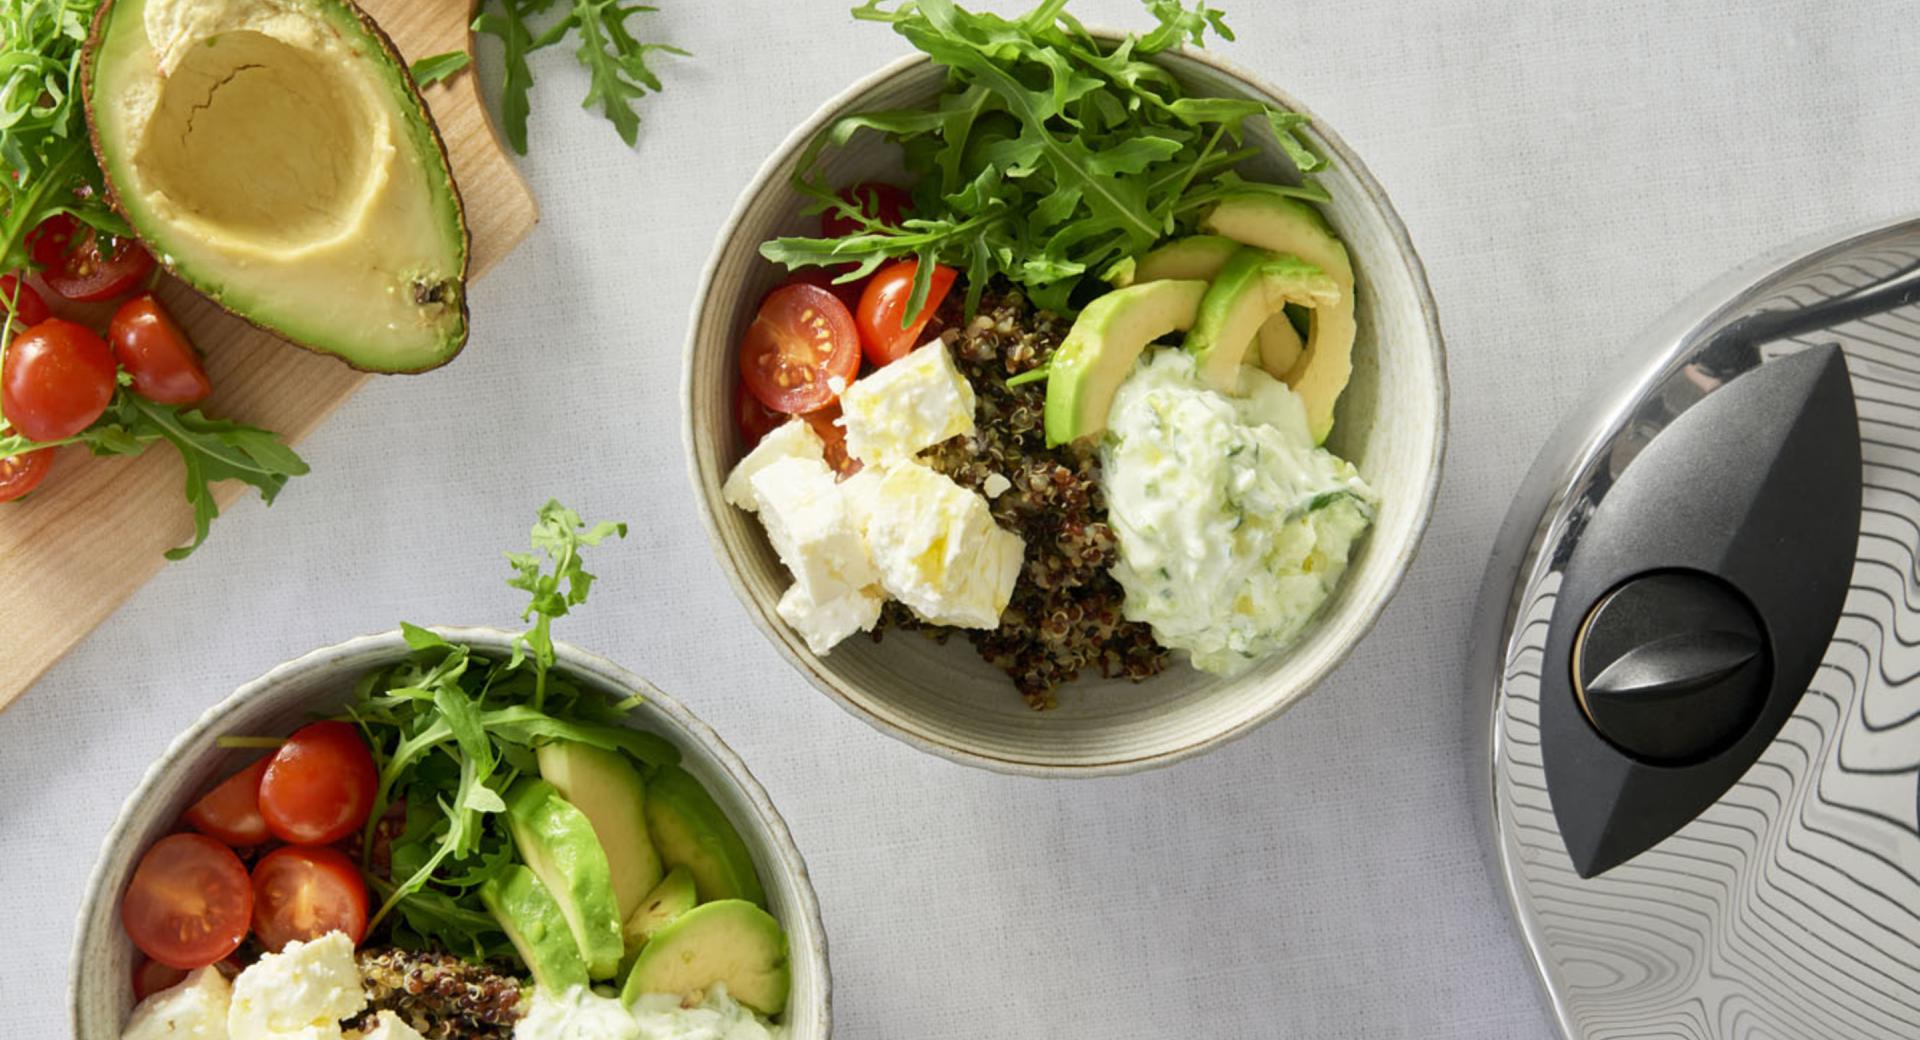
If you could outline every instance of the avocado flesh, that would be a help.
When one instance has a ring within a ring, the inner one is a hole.
[[[531,971],[537,984],[556,993],[589,983],[588,972],[570,928],[557,902],[529,867],[514,864],[483,884],[478,894]]]
[[[1313,309],[1305,347],[1297,363],[1282,377],[1304,402],[1315,443],[1324,443],[1333,426],[1335,406],[1351,375],[1356,325],[1354,315],[1354,277],[1348,252],[1313,209],[1296,200],[1256,192],[1227,196],[1202,222],[1205,229],[1254,247],[1291,255],[1317,267],[1334,281],[1340,298],[1330,305]]]
[[[1153,249],[1119,272],[1113,282],[1118,287],[1150,281],[1172,279],[1213,280],[1242,244],[1223,236],[1202,234],[1183,237]],[[1298,359],[1303,344],[1299,332],[1276,316],[1260,326],[1257,360],[1270,375],[1281,380]]]
[[[1299,259],[1245,246],[1230,258],[1209,286],[1184,347],[1194,355],[1201,376],[1211,388],[1224,393],[1234,392],[1239,383],[1239,369],[1259,329],[1271,321],[1287,322],[1284,309],[1289,302],[1320,308],[1338,300],[1336,284],[1316,267]]]
[[[586,815],[560,797],[553,785],[543,780],[526,779],[515,784],[506,797],[508,827],[522,860],[535,874],[558,905],[591,979],[610,978],[617,972],[624,948],[609,864]]]
[[[740,898],[764,906],[766,897],[747,847],[722,810],[697,780],[676,765],[660,768],[651,781],[646,809],[649,831],[663,863],[670,868],[685,867],[692,876],[700,902]]]
[[[717,983],[724,983],[730,996],[744,1006],[768,1016],[785,1011],[791,987],[788,940],[778,921],[760,907],[743,900],[720,900],[695,907],[661,930],[637,957],[622,990],[622,1000],[630,1006],[642,996],[655,993],[682,996],[703,992]]]
[[[1115,393],[1146,346],[1160,337],[1192,327],[1209,284],[1199,280],[1159,280],[1106,292],[1083,309],[1050,362],[1044,410],[1044,428],[1049,447],[1103,433]]]
[[[114,204],[160,263],[227,310],[290,341],[373,372],[413,372],[437,367],[457,355],[467,339],[465,285],[469,245],[461,205],[436,128],[401,58],[371,21],[346,0],[109,0],[99,9],[84,57],[84,90],[95,147]]]
[[[655,888],[648,892],[623,925],[623,933],[629,952],[636,951],[667,925],[696,906],[698,902],[696,886],[691,872],[684,866],[677,866],[666,875]]]
[[[608,862],[620,920],[626,920],[662,877],[662,866],[648,834],[645,814],[646,786],[638,770],[624,754],[571,741],[556,741],[539,747],[537,757],[541,778],[553,784],[561,797],[587,816]]]

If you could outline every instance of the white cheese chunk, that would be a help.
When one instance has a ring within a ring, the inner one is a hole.
[[[959,435],[974,433],[976,397],[971,386],[957,370],[945,343],[936,339],[849,386],[841,400],[849,454],[869,465],[908,461],[923,449]]]
[[[421,1034],[393,1012],[388,1010],[382,1010],[377,1015],[372,1029],[358,1035],[357,1040],[426,1040]]]
[[[971,628],[996,628],[1009,600],[1024,557],[1024,540],[996,526],[985,499],[924,465],[909,463],[891,466],[875,480],[857,484],[848,493],[857,500],[850,510],[863,519],[866,541],[882,587],[927,622]]]
[[[367,1005],[350,937],[337,931],[310,942],[291,941],[280,953],[264,955],[234,981],[227,1025],[230,1040],[286,1040],[289,1036],[308,1040],[341,1040],[340,1020],[358,1014]]]
[[[1007,477],[998,472],[992,472],[983,480],[982,491],[988,499],[994,500],[1012,488],[1012,483]]]
[[[837,644],[857,631],[871,630],[878,621],[886,597],[875,587],[851,590],[823,602],[816,602],[802,585],[796,583],[787,590],[777,605],[778,614],[801,634],[815,654],[824,656]]]
[[[210,966],[197,969],[176,985],[152,994],[136,1006],[122,1035],[122,1040],[227,1040],[231,986],[217,968]]]
[[[751,513],[759,508],[753,496],[750,483],[753,476],[774,462],[787,458],[801,458],[820,460],[824,459],[824,443],[812,426],[802,419],[792,419],[769,433],[736,465],[723,486],[723,495],[728,502]]]

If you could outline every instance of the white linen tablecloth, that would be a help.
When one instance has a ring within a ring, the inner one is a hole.
[[[1548,430],[1618,359],[1636,332],[1703,281],[1764,250],[1832,225],[1892,217],[1920,203],[1920,24],[1902,2],[1399,3],[1392,0],[1222,0],[1241,39],[1221,53],[1296,95],[1347,138],[1390,193],[1422,252],[1443,314],[1454,390],[1451,447],[1439,512],[1411,578],[1366,645],[1302,708],[1205,759],[1123,780],[1053,783],[997,777],[920,755],[849,718],[803,682],[752,627],[722,578],[694,512],[680,441],[680,357],[690,296],[716,230],[760,161],[825,98],[906,48],[884,28],[847,19],[845,0],[663,0],[633,28],[693,50],[691,61],[660,60],[668,92],[646,101],[640,147],[624,149],[606,123],[579,108],[585,75],[563,51],[539,55],[529,175],[545,214],[537,232],[475,290],[472,346],[445,371],[373,383],[303,447],[314,468],[270,510],[238,504],[192,560],[171,566],[0,719],[0,1036],[30,1040],[68,1035],[65,983],[76,905],[105,830],[141,771],[209,703],[286,658],[394,622],[510,624],[521,605],[499,552],[522,545],[534,509],[549,496],[634,527],[627,543],[595,553],[596,600],[559,634],[642,672],[700,712],[741,752],[785,813],[817,881],[832,946],[838,1035],[850,1038],[1542,1038],[1550,1026],[1482,860],[1464,734],[1466,637],[1484,560],[1511,493]],[[1095,24],[1141,25],[1129,0],[1075,0],[1073,12]]]

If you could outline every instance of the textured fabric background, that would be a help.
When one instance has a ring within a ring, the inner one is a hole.
[[[848,21],[845,0],[666,0],[634,26],[699,56],[665,66],[669,92],[648,102],[637,152],[579,107],[584,76],[562,52],[541,55],[529,175],[545,212],[543,226],[476,290],[473,343],[459,363],[433,375],[376,382],[304,447],[315,469],[270,510],[239,504],[194,559],[169,568],[0,719],[0,1034],[31,1040],[66,1036],[65,980],[75,907],[104,831],[140,772],[209,703],[285,658],[398,621],[507,624],[519,606],[498,553],[521,543],[533,509],[549,496],[634,525],[627,544],[596,556],[602,591],[563,636],[641,671],[699,711],[743,754],[786,814],[816,877],[831,939],[839,1036],[872,1040],[1041,1037],[1540,1038],[1550,1029],[1481,857],[1464,735],[1466,636],[1484,559],[1513,487],[1552,425],[1618,358],[1636,332],[1703,281],[1764,250],[1833,225],[1895,216],[1920,200],[1920,28],[1903,2],[1439,3],[1225,0],[1241,39],[1222,53],[1299,96],[1346,137],[1393,196],[1426,261],[1448,335],[1455,400],[1448,474],[1436,520],[1411,579],[1365,647],[1301,709],[1209,758],[1135,778],[1072,784],[1003,779],[918,755],[842,714],[789,670],[751,626],[723,581],[694,515],[679,436],[679,357],[690,295],[715,230],[764,156],[818,103],[905,47],[882,28]],[[1139,25],[1128,0],[1075,0],[1086,21]]]

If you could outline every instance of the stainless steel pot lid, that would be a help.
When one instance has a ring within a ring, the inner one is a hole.
[[[1502,530],[1483,592],[1473,662],[1490,842],[1500,877],[1561,1029],[1570,1038],[1912,1039],[1920,1036],[1920,418],[1920,218],[1788,251],[1729,276],[1687,302],[1643,340],[1639,366],[1560,430],[1530,472]]]

